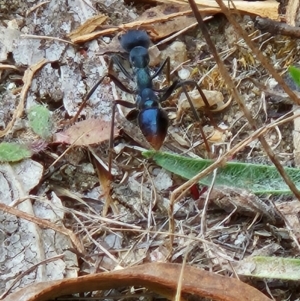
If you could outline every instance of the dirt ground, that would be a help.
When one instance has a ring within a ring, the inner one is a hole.
[[[1,168],[4,179],[1,185],[10,187],[10,195],[0,192],[0,201],[7,205],[18,201],[19,209],[72,231],[82,246],[81,252],[74,245],[74,240],[66,237],[64,230],[59,234],[54,227],[47,230],[0,210],[1,231],[0,240],[0,293],[6,293],[13,284],[12,292],[34,282],[73,277],[158,261],[181,262],[232,278],[239,263],[251,256],[299,257],[298,232],[290,235],[298,221],[289,230],[283,218],[268,219],[270,207],[258,211],[244,207],[243,198],[245,191],[224,188],[223,192],[213,191],[210,196],[204,186],[195,185],[174,205],[175,235],[170,254],[169,218],[170,194],[186,181],[143,157],[141,152],[149,147],[139,130],[133,113],[121,108],[117,112],[113,159],[113,180],[111,184],[103,166],[107,166],[109,154],[108,139],[93,133],[95,143],[69,145],[66,141],[60,142],[56,135],[73,127],[65,122],[75,115],[83,99],[98,79],[106,73],[112,53],[121,55],[126,68],[130,70],[127,55],[120,47],[118,37],[123,31],[116,26],[132,22],[156,6],[152,4],[129,4],[122,1],[72,1],[54,0],[43,2],[32,0],[16,1],[0,1],[1,29],[0,63],[16,67],[1,68],[1,90],[0,129],[5,130],[18,107],[26,69],[45,58],[49,61],[34,74],[25,99],[24,110],[8,133],[1,138],[1,142],[16,142],[30,146],[35,151],[31,159],[38,163],[19,169],[20,184],[34,178],[37,183],[23,193],[13,187],[13,175]],[[251,135],[253,130],[225,82],[199,27],[194,26],[169,40],[166,32],[172,27],[166,22],[163,27],[147,27],[154,44],[164,41],[151,51],[151,69],[156,70],[165,57],[171,56],[172,79],[191,79],[199,83],[202,89],[212,91],[212,95],[209,99],[212,121],[205,108],[197,108],[211,149],[209,153],[205,147],[199,130],[200,124],[184,101],[185,96],[181,89],[177,89],[162,105],[170,120],[168,134],[161,150],[193,158],[217,158]],[[212,39],[224,64],[256,123],[257,128],[262,128],[286,114],[287,119],[295,107],[233,27],[221,13],[206,21]],[[255,16],[240,15],[235,17],[256,45],[292,89],[298,90],[286,72],[289,65],[297,65],[300,46],[297,39],[265,33],[255,29]],[[123,91],[107,78],[100,85],[91,96],[77,121],[96,119],[110,123],[112,102],[117,99],[135,102],[134,96]],[[272,128],[263,135],[284,167],[297,167],[300,163],[295,152],[295,124],[292,120]],[[279,279],[253,278],[237,273],[243,281],[255,287],[274,300],[300,300],[300,292],[295,282]],[[28,110],[35,104],[45,104],[50,111],[52,118],[51,132],[54,140],[43,141],[30,130],[27,119]],[[109,18],[94,30],[117,29],[113,32],[76,44],[64,42],[70,41],[69,34],[90,18],[103,14]],[[268,155],[257,139],[252,140],[229,159],[238,162],[273,164]],[[128,289],[111,290],[109,298],[160,298],[142,289]],[[252,198],[247,194],[248,203],[258,199],[262,204],[294,202],[296,198],[291,195],[266,195]],[[38,269],[25,273],[34,264],[61,254],[65,257],[47,264],[43,273]],[[114,73],[126,87],[135,88],[135,83],[126,78],[118,68],[114,68]],[[167,86],[165,72],[153,82],[157,89]],[[84,296],[104,298],[110,292],[94,292]],[[177,21],[173,34],[183,29]],[[191,16],[185,16],[184,23],[195,19]],[[176,5],[165,4],[174,13]],[[12,282],[23,272],[17,283]],[[214,124],[223,130],[216,130]]]

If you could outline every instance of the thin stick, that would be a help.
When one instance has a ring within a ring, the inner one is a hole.
[[[26,34],[25,36],[24,34],[19,36],[22,38],[31,39],[42,39],[46,40],[57,41],[72,45],[72,46],[76,47],[77,45],[71,42],[70,41],[55,37],[47,36],[42,36]]]
[[[200,234],[203,238],[205,236],[207,224],[206,226],[206,214],[211,194],[213,189],[217,174],[217,167],[213,172],[213,178],[208,191],[207,194],[202,212],[201,223],[201,230]]]
[[[186,96],[192,110],[194,115],[199,123],[199,129],[205,145],[206,149],[208,153],[208,156],[211,157],[211,150],[208,142],[204,132],[201,124],[201,120],[196,110],[188,93],[184,85],[182,85],[182,89],[184,92]]]

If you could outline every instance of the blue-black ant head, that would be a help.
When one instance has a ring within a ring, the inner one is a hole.
[[[139,69],[148,67],[150,60],[149,54],[147,48],[145,48],[141,46],[136,46],[130,51],[129,58],[131,65],[135,68]]]
[[[143,134],[152,147],[156,150],[159,150],[163,143],[167,134],[168,124],[168,119],[167,115],[164,110],[159,107],[159,102],[153,90],[146,88],[142,92],[139,96],[137,104],[140,111],[138,116],[138,120],[139,126]]]
[[[129,31],[120,37],[120,43],[124,50],[125,50],[129,53],[134,47],[140,46],[145,48],[148,49],[150,44],[150,40],[148,35],[145,31],[139,30],[129,30]]]

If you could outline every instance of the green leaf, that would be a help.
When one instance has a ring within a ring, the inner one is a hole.
[[[234,162],[228,162],[225,166],[218,168],[217,176],[214,185],[219,186],[235,187],[248,190],[256,194],[291,194],[290,190],[274,166],[270,166],[266,165]],[[156,163],[167,170],[176,174],[186,179],[190,179],[199,173],[213,163],[213,160],[197,159],[193,159],[167,153],[151,151],[147,151],[142,154],[148,158],[152,158]],[[290,176],[291,180],[294,182],[298,189],[300,189],[300,170],[296,168],[285,168],[286,173]],[[212,180],[212,174],[199,180],[201,184],[209,186]]]
[[[30,125],[30,126],[34,132],[42,138],[46,140],[48,140],[51,136],[51,114],[50,112],[45,106],[41,105],[35,105],[29,110],[28,117]]]
[[[297,85],[300,86],[300,69],[293,66],[290,66],[288,69],[289,72],[292,78]]]
[[[2,142],[4,143],[0,143],[0,162],[15,162],[27,158],[31,156],[31,152],[25,145],[21,145],[16,143],[12,143]]]

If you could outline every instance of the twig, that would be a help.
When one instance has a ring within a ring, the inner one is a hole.
[[[258,29],[262,31],[271,33],[275,35],[282,35],[289,36],[295,38],[300,38],[300,27],[294,27],[284,23],[272,20],[268,18],[264,18],[257,16],[255,20],[254,26]]]
[[[71,42],[70,41],[55,37],[47,36],[31,35],[28,34],[24,35],[20,35],[21,38],[32,39],[42,39],[54,41],[57,41],[72,45],[72,46],[76,47],[77,45]]]
[[[201,230],[200,234],[203,238],[205,236],[206,230],[206,214],[211,194],[213,189],[217,174],[217,167],[213,172],[213,178],[206,196],[205,202],[202,213],[201,222]]]

